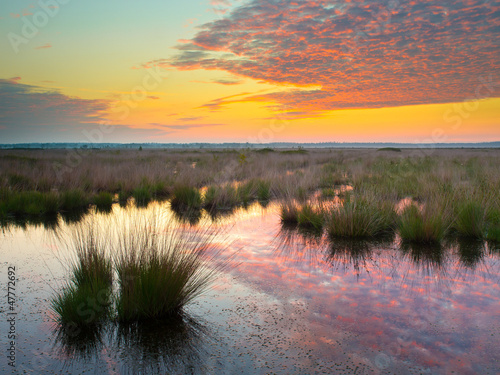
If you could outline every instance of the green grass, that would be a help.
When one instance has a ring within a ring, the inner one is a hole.
[[[95,196],[93,200],[93,202],[99,210],[110,211],[113,203],[113,196],[111,193],[105,192],[101,192]]]
[[[198,189],[185,185],[179,185],[174,188],[173,193],[173,197],[171,201],[171,205],[180,208],[200,208],[202,205],[202,197]]]
[[[331,238],[368,238],[375,237],[387,234],[393,231],[395,219],[395,212],[392,204],[388,202],[380,201],[373,197],[368,199],[361,197],[352,199],[349,194],[342,206],[332,208],[326,214],[327,231]]]
[[[247,205],[251,202],[257,198],[257,182],[254,180],[250,180],[245,183],[239,185],[237,189],[237,193],[238,199],[242,204],[246,206]]]
[[[467,238],[475,238],[480,239],[484,237],[486,225],[486,215],[485,210],[479,202],[471,201],[459,205],[457,209],[456,219],[453,225],[453,229],[461,236]]]
[[[281,222],[284,224],[293,225],[298,224],[299,208],[297,204],[295,202],[291,201],[285,201],[287,202],[282,202],[280,205],[280,212]]]
[[[56,214],[58,212],[60,205],[58,194],[52,192],[46,193],[42,193],[34,191],[28,191],[26,192],[13,192],[5,196],[2,206],[6,214],[10,214],[18,216],[29,216],[52,215]]]
[[[81,210],[87,207],[89,203],[88,198],[82,190],[78,189],[73,189],[63,192],[61,195],[61,210],[68,211],[76,211]]]
[[[204,197],[204,206],[209,209],[224,209],[228,210],[233,208],[240,203],[237,190],[233,186],[229,185],[222,186],[215,186],[213,185],[208,187]]]
[[[190,234],[183,232],[177,225],[171,225],[166,232],[158,227],[153,223],[144,223],[144,225],[133,226],[123,233],[119,242],[120,246],[115,262],[118,275],[119,293],[116,306],[118,320],[125,323],[155,319],[168,318],[180,312],[184,306],[205,291],[215,276],[215,271],[207,267],[205,252],[209,243],[199,238],[200,233]]]
[[[500,209],[492,209],[488,214],[487,219],[488,225],[487,223],[486,238],[487,240],[495,243],[500,244]]]
[[[51,307],[57,321],[64,324],[91,325],[100,323],[111,317],[111,307],[112,302],[111,293],[113,277],[113,271],[112,262],[106,254],[106,239],[98,231],[97,223],[80,223],[72,233],[72,244],[76,253],[76,260],[72,266],[70,280],[63,290],[52,299]]]
[[[308,204],[304,204],[299,210],[297,218],[297,222],[299,226],[306,229],[310,229],[318,231],[322,230],[324,223],[324,215],[321,209],[317,209]]]
[[[257,199],[260,201],[265,202],[270,200],[271,196],[270,187],[271,189],[271,183],[268,181],[263,180],[259,180],[258,179],[256,189],[257,187],[256,195],[257,193]]]
[[[403,210],[398,221],[398,225],[399,233],[403,242],[419,244],[439,244],[445,235],[447,230],[445,221],[439,210],[429,208],[422,211],[415,205],[410,205]]]
[[[132,193],[132,195],[134,199],[137,206],[145,206],[151,201],[152,197],[151,193],[148,187],[146,186],[142,186],[135,188]]]

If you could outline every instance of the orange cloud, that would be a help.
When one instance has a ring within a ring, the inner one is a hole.
[[[172,58],[147,62],[144,66],[158,65],[183,70],[219,70],[269,83],[300,86],[315,85],[321,88],[311,90],[291,89],[253,98],[257,101],[275,102],[292,108],[302,116],[320,115],[327,111],[350,108],[374,108],[410,105],[458,102],[468,98],[498,97],[500,93],[500,50],[497,43],[500,26],[500,5],[495,2],[454,0],[444,3],[427,0],[388,3],[380,0],[348,2],[336,0],[298,1],[278,0],[263,4],[261,0],[254,0],[234,9],[223,18],[204,25],[194,38],[177,46],[179,54]]]

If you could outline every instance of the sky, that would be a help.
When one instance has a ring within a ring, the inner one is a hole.
[[[488,0],[309,0],[185,0],[181,2],[154,0],[136,2],[84,0],[17,0],[0,2],[0,143],[43,142],[353,142],[407,142],[416,143],[500,141],[500,1]]]

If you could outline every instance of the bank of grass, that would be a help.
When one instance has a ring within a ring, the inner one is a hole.
[[[136,189],[136,201],[145,204],[151,200],[172,197],[174,202],[183,201],[171,193],[175,186],[183,185],[191,187],[236,185],[238,200],[245,206],[255,199],[265,203],[275,198],[289,198],[305,202],[321,188],[326,199],[333,197],[336,187],[349,184],[357,194],[370,189],[379,199],[392,201],[409,197],[421,202],[426,202],[436,193],[454,197],[457,190],[472,191],[474,200],[487,210],[487,202],[494,202],[493,191],[500,192],[500,150],[415,150],[403,149],[399,152],[379,152],[375,149],[328,149],[290,150],[285,154],[282,150],[255,152],[247,152],[243,163],[239,158],[240,152],[236,150],[150,150],[144,147],[143,151],[131,150],[80,150],[82,157],[77,168],[66,168],[68,150],[0,150],[0,191],[8,191],[13,196],[22,193],[54,193],[58,195],[58,211],[66,213],[83,210],[99,192],[121,195],[119,200],[123,205]],[[36,198],[34,204],[23,204],[24,197],[11,206],[1,194],[0,199],[0,215],[9,217],[29,214],[35,216],[44,211]],[[455,203],[453,209],[457,223],[464,220],[457,218],[461,215]],[[486,221],[483,236],[494,232]],[[456,231],[469,232],[464,226],[457,225]],[[467,199],[456,199],[461,203]]]
[[[346,198],[342,205],[330,208],[326,213],[326,226],[328,234],[331,238],[372,238],[389,234],[394,230],[396,213],[395,212],[393,203],[385,201],[380,201],[377,197],[369,195],[354,196],[349,194]]]

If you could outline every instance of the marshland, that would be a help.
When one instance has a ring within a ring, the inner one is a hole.
[[[500,149],[291,149],[251,148],[247,149],[156,149],[0,150],[0,250],[4,269],[16,266],[17,298],[18,367],[37,373],[257,373],[307,374],[320,373],[495,373],[499,372],[500,230]]]

